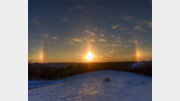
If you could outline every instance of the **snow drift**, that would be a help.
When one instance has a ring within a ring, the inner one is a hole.
[[[153,77],[144,75],[132,73],[116,71],[104,70],[102,71],[98,71],[87,73],[81,74],[67,78],[67,80],[63,79],[58,81],[54,84],[30,90],[29,89],[28,96],[28,101],[152,101],[152,78]]]

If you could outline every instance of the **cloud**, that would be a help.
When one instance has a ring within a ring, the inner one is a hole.
[[[30,50],[34,51],[37,49],[33,48]]]
[[[115,38],[115,36],[113,35],[109,36],[112,38]]]
[[[101,33],[100,36],[100,37],[104,37],[105,35]]]
[[[123,45],[124,48],[130,48],[130,45]]]
[[[122,43],[120,36],[119,38],[118,36],[116,40],[118,43]]]
[[[129,28],[125,27],[122,27],[118,29],[122,32],[120,33],[127,34],[131,34],[131,30],[130,32]]]
[[[90,34],[92,36],[98,36],[96,34],[88,30],[86,30],[85,33]]]
[[[77,9],[83,9],[83,7],[81,6],[76,6]]]
[[[62,18],[61,21],[69,21],[69,18]]]
[[[35,24],[40,24],[40,21],[38,20],[32,20],[32,23]]]
[[[116,37],[118,40],[123,39],[121,37],[118,36]]]
[[[57,45],[60,43],[56,42],[54,43]]]
[[[121,40],[117,40],[118,43],[122,43],[122,41]]]
[[[141,26],[142,29],[142,27],[145,28],[152,28],[152,21],[142,21],[144,22],[139,22],[139,25],[137,26]]]
[[[58,40],[58,37],[56,36],[50,36],[50,35],[46,33],[47,34],[44,34],[40,35],[44,38],[55,40]]]
[[[121,33],[126,34],[132,34],[132,32],[130,31],[124,31]]]
[[[74,44],[76,43],[70,42],[67,44],[74,45],[76,45]]]
[[[90,39],[91,42],[96,42],[96,40],[94,39]]]
[[[129,29],[125,27],[122,27],[118,29],[121,31],[127,31]]]
[[[110,46],[114,47],[119,46],[117,44],[113,44]]]
[[[84,9],[84,7],[79,5],[78,6],[72,7],[69,8],[70,11],[76,10],[80,10]]]
[[[106,42],[108,40],[104,39],[98,39],[98,41],[102,42]]]
[[[137,43],[139,42],[135,40],[136,41],[129,40],[128,43],[138,44]]]
[[[111,47],[111,45],[109,44],[104,44],[103,47]]]
[[[150,22],[148,22],[148,28],[152,28],[152,21]]]
[[[115,51],[116,50],[112,49],[110,51],[111,55],[113,53],[115,53]]]
[[[72,38],[68,44],[71,45],[75,45],[75,43],[79,43],[83,41],[83,39],[77,38]]]
[[[98,31],[98,29],[96,28],[94,28],[94,31]]]
[[[43,42],[46,44],[50,44],[50,42],[48,41]]]
[[[123,16],[125,17],[121,17],[121,19],[126,20],[133,20],[133,16]]]
[[[56,40],[59,38],[55,36],[52,36],[51,39]]]
[[[142,26],[140,25],[136,25],[138,26],[134,26],[133,29],[134,30],[142,30]]]
[[[82,42],[83,40],[79,38],[72,38],[71,41],[74,42]]]
[[[29,37],[28,40],[31,40],[29,41],[35,42],[35,40],[33,38]]]
[[[114,25],[113,24],[112,29],[114,29],[118,28],[118,24]]]
[[[49,37],[49,34],[42,34],[42,37],[47,38]]]

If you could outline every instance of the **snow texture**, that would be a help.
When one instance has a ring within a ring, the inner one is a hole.
[[[45,81],[47,80],[29,80],[28,83],[28,88],[34,88],[46,86],[58,83],[59,80]]]
[[[63,79],[63,80],[56,81],[56,83],[46,86],[41,87],[34,89],[29,90],[28,95],[28,101],[152,101],[152,77],[144,75],[132,73],[116,71],[104,70],[103,71],[99,71],[81,74],[67,78],[67,80]],[[109,81],[105,81],[108,77]]]

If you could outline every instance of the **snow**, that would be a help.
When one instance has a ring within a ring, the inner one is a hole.
[[[58,83],[59,80],[48,81],[44,80],[29,80],[28,83],[28,88],[34,88],[41,87],[54,84]]]
[[[144,75],[132,73],[116,71],[104,70],[103,71],[99,71],[81,74],[77,75],[67,78],[67,80],[59,80],[54,84],[49,85],[30,90],[29,89],[28,96],[28,101],[152,101],[152,77]],[[105,77],[110,79],[110,81],[104,81]]]
[[[131,67],[134,68],[139,68],[143,66],[144,65],[152,65],[152,63],[146,62],[140,62],[136,63],[133,63]]]

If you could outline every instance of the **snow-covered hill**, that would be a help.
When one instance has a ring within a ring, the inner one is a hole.
[[[82,74],[81,74],[67,78],[67,80],[61,80],[57,81],[58,83],[42,87],[40,87],[36,89],[29,90],[28,95],[28,101],[152,101],[152,77],[139,74],[125,72],[115,71],[106,70],[102,71],[99,71]],[[105,77],[110,79],[110,81],[104,81]]]

